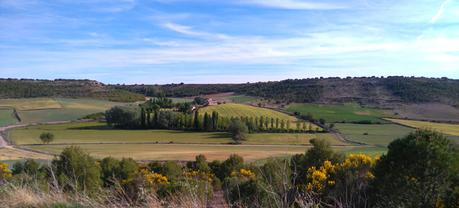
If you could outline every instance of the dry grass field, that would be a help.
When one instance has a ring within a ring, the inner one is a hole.
[[[453,124],[441,123],[422,121],[411,120],[397,119],[393,119],[387,118],[389,121],[403,125],[419,129],[432,129],[443,133],[446,134],[454,136],[459,136],[459,124]]]
[[[141,145],[133,144],[112,144],[96,145],[92,144],[90,145],[78,145],[81,147],[92,155],[99,158],[110,156],[118,158],[129,157],[139,160],[193,160],[196,155],[203,154],[210,160],[223,160],[232,154],[237,154],[244,157],[247,161],[253,161],[259,159],[270,157],[281,156],[303,153],[309,148],[308,146],[290,145],[235,145],[203,144],[145,144]],[[35,146],[29,146],[27,148],[59,154],[67,145],[37,145]]]

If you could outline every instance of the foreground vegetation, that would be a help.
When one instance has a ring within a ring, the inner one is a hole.
[[[0,164],[0,203],[9,207],[144,207],[204,207],[210,204],[220,206],[227,203],[232,207],[425,207],[457,207],[459,203],[459,152],[445,137],[438,133],[430,131],[418,131],[390,143],[388,152],[379,158],[373,158],[364,154],[343,155],[332,150],[327,142],[320,140],[311,140],[312,147],[303,154],[297,154],[289,159],[270,159],[260,166],[245,162],[242,156],[232,155],[224,161],[215,161],[209,162],[205,156],[199,155],[192,161],[182,164],[171,162],[160,162],[138,163],[129,158],[117,159],[109,157],[97,160],[78,147],[67,147],[51,163],[41,165],[32,160],[15,163],[10,171],[6,165]]]

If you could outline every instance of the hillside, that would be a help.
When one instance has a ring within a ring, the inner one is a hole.
[[[123,90],[113,88],[97,81],[87,80],[64,80],[62,79],[52,80],[12,79],[0,79],[0,98],[25,98],[48,97],[79,98],[91,98],[114,101],[121,102],[130,102],[144,100],[143,96],[138,94]]]
[[[231,103],[227,103],[229,104],[224,104],[202,108],[199,111],[200,114],[208,113],[210,114],[214,111],[219,113],[220,116],[225,117],[258,117],[263,116],[265,117],[283,120],[296,121],[296,118],[283,113],[268,109],[264,108],[260,108],[247,105]]]
[[[186,84],[148,85],[106,85],[97,81],[85,80],[32,80],[0,79],[0,98],[60,97],[86,97],[111,100],[112,101],[129,101],[142,100],[144,96],[188,97],[208,94],[232,92],[284,102],[311,103],[336,103],[357,102],[361,104],[383,107],[403,103],[440,103],[459,107],[459,80],[443,78],[403,77],[391,77],[381,78],[377,77],[337,78],[326,78],[294,79],[272,82],[265,82],[238,84]]]
[[[334,103],[357,102],[362,104],[382,106],[391,105],[395,103],[430,103],[434,102],[452,105],[459,105],[459,80],[455,80],[444,78],[402,77],[390,77],[382,78],[378,77],[336,78],[330,78],[293,79],[274,82],[264,82],[240,84],[179,84],[157,85],[118,85],[113,87],[118,89],[122,89],[151,96],[160,95],[175,97],[196,96],[206,94],[232,92],[286,102],[297,102]]]

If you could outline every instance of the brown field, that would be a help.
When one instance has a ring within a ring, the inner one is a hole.
[[[425,104],[417,104],[403,105],[395,109],[394,112],[399,114],[398,117],[403,118],[407,118],[417,120],[421,120],[444,121],[450,121],[459,122],[459,109],[448,105],[436,103],[427,103]]]
[[[237,154],[244,157],[247,161],[253,161],[259,159],[270,157],[281,156],[303,153],[310,147],[308,146],[292,145],[229,145],[207,144],[145,144],[141,145],[135,144],[104,144],[102,145],[94,144],[88,145],[77,145],[79,146],[92,155],[99,158],[110,156],[118,158],[129,157],[139,160],[193,160],[196,155],[203,154],[210,160],[221,160],[225,159],[232,154]],[[26,148],[58,154],[69,145],[34,145],[32,146],[28,146]],[[347,148],[349,147],[339,147],[341,148]]]
[[[18,160],[31,158],[32,159],[46,159],[44,160],[52,159],[52,156],[46,154],[42,154],[13,148],[0,148],[0,161],[7,160]]]

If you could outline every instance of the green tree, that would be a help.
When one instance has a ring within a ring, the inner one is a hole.
[[[51,143],[54,139],[54,134],[50,132],[44,132],[40,134],[40,140],[41,140],[43,144],[47,144]]]
[[[233,140],[237,143],[239,143],[247,138],[248,128],[246,124],[241,121],[237,119],[233,119],[230,124],[229,129],[229,133],[230,133]]]
[[[61,186],[66,190],[77,192],[85,192],[88,194],[92,194],[99,190],[101,184],[100,173],[100,168],[96,163],[95,159],[85,152],[80,148],[76,146],[72,146],[64,149],[58,157],[52,161],[52,164],[58,180]]]
[[[448,190],[452,188],[453,178],[457,177],[458,171],[458,152],[446,137],[436,132],[428,130],[419,130],[410,134],[403,138],[395,140],[389,144],[387,154],[381,157],[374,170],[375,179],[371,185],[372,189],[371,195],[372,207],[435,207],[441,205],[443,200],[448,196]],[[456,205],[446,205],[453,207]]]
[[[193,125],[195,130],[200,130],[201,123],[200,121],[200,117],[198,111],[196,110],[194,114],[194,120],[193,118],[194,125]]]
[[[103,182],[104,186],[109,187],[107,186],[112,186],[118,179],[119,178],[118,171],[120,167],[120,161],[114,158],[110,157],[105,157],[107,158],[102,159],[100,163],[101,171],[101,178]]]

